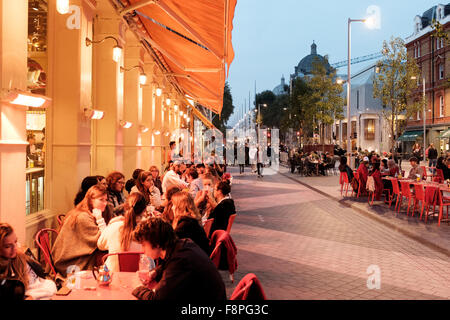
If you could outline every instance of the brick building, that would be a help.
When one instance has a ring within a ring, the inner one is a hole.
[[[415,58],[421,72],[421,75],[418,80],[418,87],[413,97],[414,101],[421,101],[423,93],[423,82],[425,79],[425,94],[427,103],[426,110],[426,145],[434,143],[435,147],[442,152],[449,149],[450,125],[450,108],[447,101],[450,101],[450,88],[448,80],[450,76],[450,48],[445,40],[432,37],[434,31],[432,27],[432,21],[436,20],[443,26],[444,30],[450,30],[450,4],[445,5],[439,4],[425,11],[421,16],[417,15],[414,19],[414,33],[410,36],[406,38],[406,45],[409,58]],[[423,112],[421,111],[416,115],[408,120],[406,131],[399,139],[403,144],[403,151],[409,153],[413,144],[417,142],[423,145]]]

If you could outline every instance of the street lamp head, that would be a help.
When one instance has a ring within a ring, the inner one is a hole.
[[[365,19],[364,20],[365,25],[370,29],[374,29],[375,27],[375,21],[374,17],[371,16]]]
[[[336,83],[341,85],[342,84],[345,82],[343,79],[339,78],[336,80]]]

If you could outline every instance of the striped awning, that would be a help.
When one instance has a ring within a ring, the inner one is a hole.
[[[443,139],[446,138],[450,138],[450,129],[448,129],[444,131],[439,135],[439,138]]]

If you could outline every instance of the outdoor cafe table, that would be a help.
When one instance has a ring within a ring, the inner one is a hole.
[[[100,286],[93,277],[91,271],[88,271],[81,276],[79,289],[75,288],[66,296],[59,296],[55,294],[52,298],[52,300],[138,300],[132,295],[132,291],[137,287],[142,285],[135,272],[114,272],[112,278],[112,282],[107,286]],[[96,288],[93,290],[89,290],[85,288]]]
[[[446,192],[450,193],[450,187],[446,184],[442,184],[435,182],[422,181],[418,181],[406,178],[400,178],[402,179],[397,179],[399,182],[404,181],[408,181],[410,185],[420,184],[424,186],[425,187],[430,186],[434,186],[439,188],[441,192]],[[381,179],[388,180],[392,180],[396,178],[388,177],[384,177]]]

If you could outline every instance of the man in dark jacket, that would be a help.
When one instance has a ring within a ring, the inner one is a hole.
[[[150,218],[139,223],[134,233],[135,240],[142,244],[146,255],[154,260],[163,258],[163,262],[155,269],[150,272],[145,286],[140,286],[133,291],[133,295],[142,300],[151,300],[214,301],[222,301],[226,300],[226,295],[225,286],[217,268],[202,249],[189,239],[178,239],[171,225],[159,218]]]
[[[431,143],[428,150],[428,155],[430,171],[431,172],[434,174],[435,169],[431,169],[431,167],[436,167],[438,154],[437,150],[434,148],[434,144],[432,143]]]

